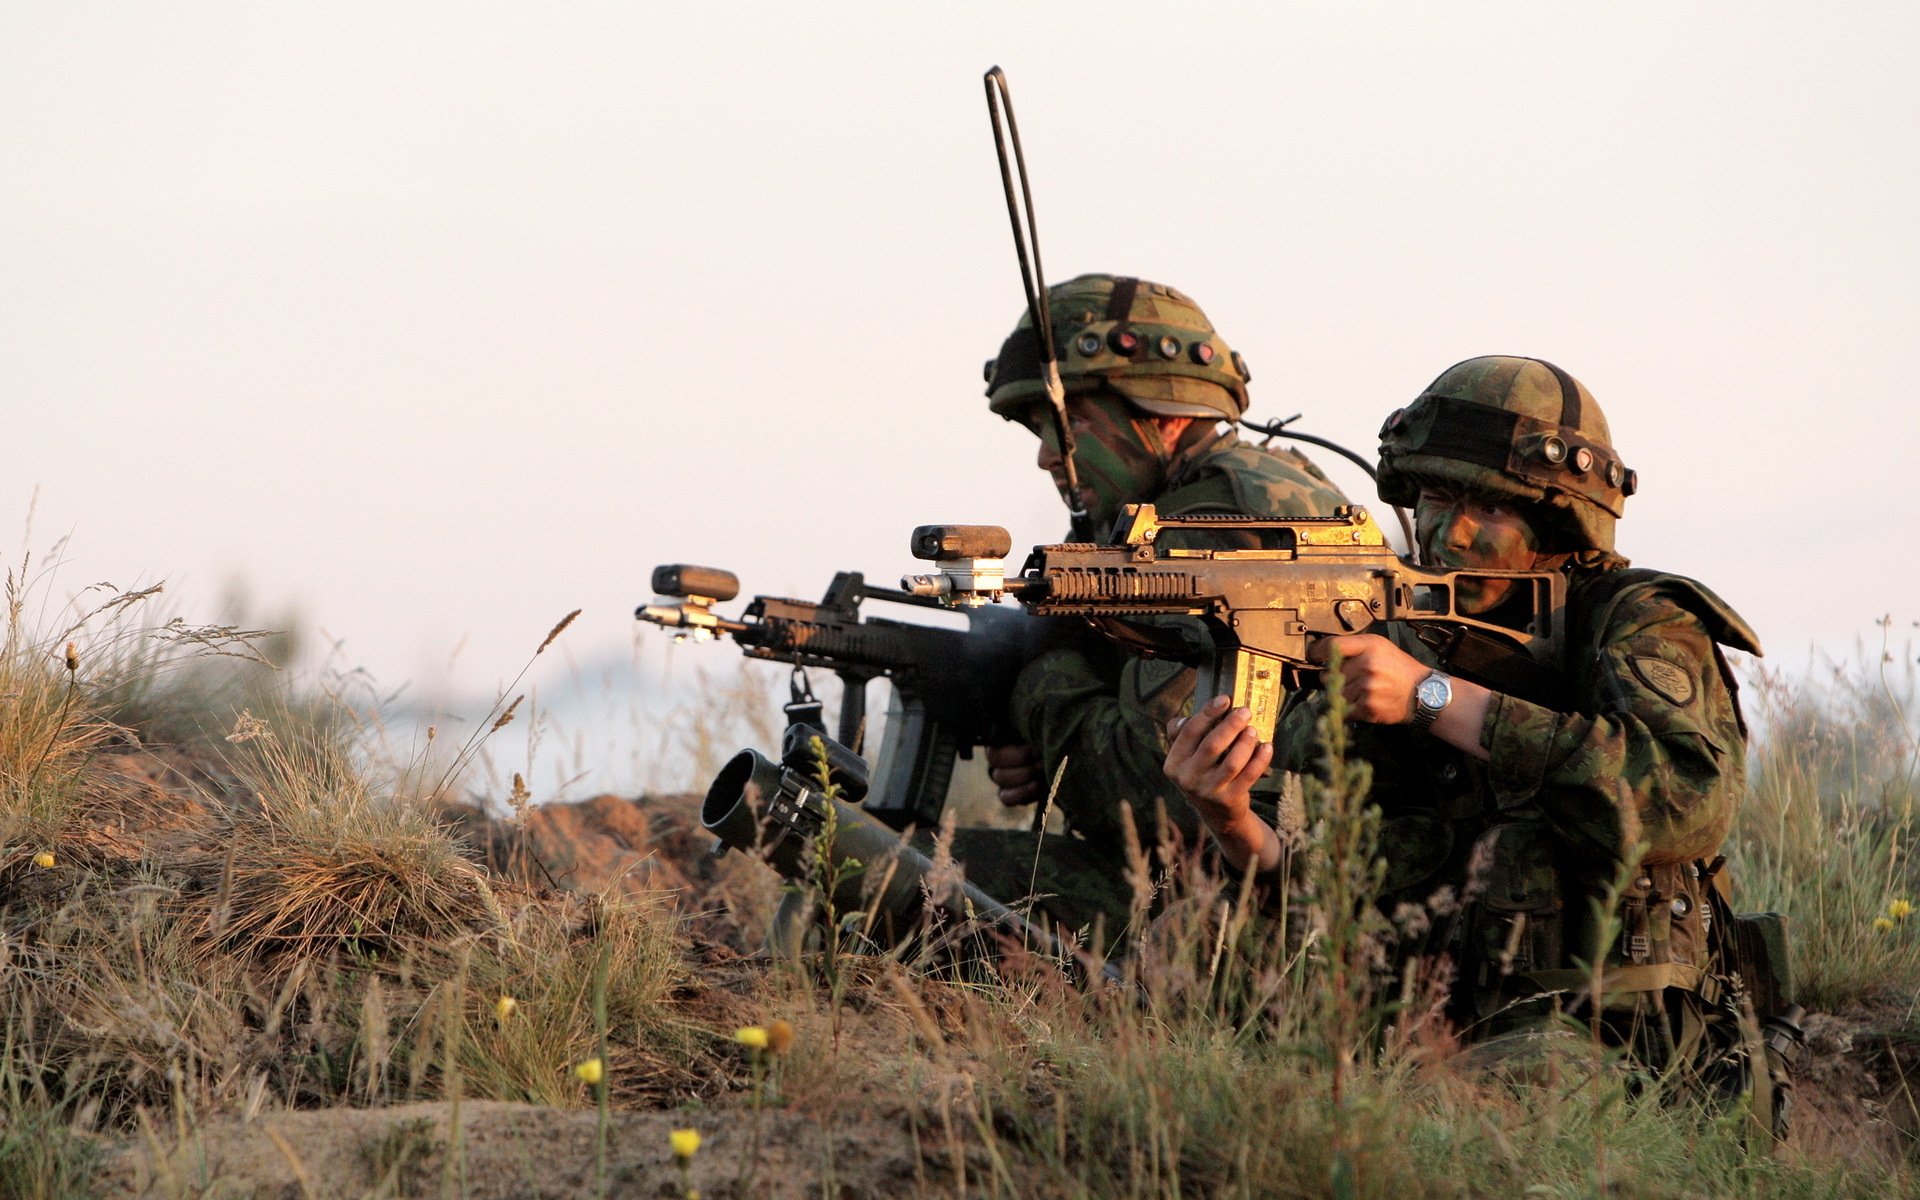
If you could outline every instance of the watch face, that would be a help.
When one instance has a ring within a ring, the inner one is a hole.
[[[1442,709],[1451,699],[1451,689],[1446,679],[1435,676],[1429,676],[1418,685],[1416,696],[1418,702],[1421,706],[1430,710]]]

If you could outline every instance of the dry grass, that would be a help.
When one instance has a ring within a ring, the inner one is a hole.
[[[858,953],[784,969],[744,960],[689,933],[730,923],[721,940],[752,944],[764,913],[726,912],[709,893],[618,899],[567,895],[486,871],[439,825],[433,803],[457,762],[371,762],[363,716],[278,701],[251,682],[242,722],[225,693],[191,719],[203,787],[169,783],[173,812],[131,793],[103,750],[130,757],[138,729],[157,729],[140,698],[207,696],[181,667],[178,688],[113,674],[152,670],[151,655],[90,652],[86,623],[54,640],[29,638],[17,599],[1,675],[0,782],[0,1195],[88,1195],[100,1147],[191,1143],[199,1127],[276,1110],[443,1101],[450,1134],[381,1141],[374,1168],[453,1195],[463,1192],[460,1102],[514,1099],[561,1110],[684,1110],[728,1160],[737,1189],[834,1190],[836,1144],[904,1127],[914,1156],[910,1184],[892,1175],[877,1191],[1038,1196],[1886,1195],[1913,1189],[1905,1167],[1876,1159],[1772,1157],[1752,1145],[1735,1116],[1664,1104],[1583,1045],[1527,1085],[1499,1084],[1468,1070],[1435,1013],[1437,980],[1383,977],[1385,925],[1349,914],[1371,885],[1370,821],[1353,778],[1311,796],[1315,844],[1342,850],[1308,856],[1299,903],[1282,918],[1251,919],[1232,882],[1194,875],[1130,964],[1131,987],[1072,988],[1054,965],[1029,957],[965,974]],[[1912,763],[1900,706],[1848,708],[1850,692],[1808,697],[1782,684],[1768,736],[1737,845],[1746,894],[1800,913],[1808,985],[1833,1003],[1920,982],[1920,958],[1871,922],[1911,891]],[[818,1127],[821,1161],[762,1174],[763,1128],[773,1116]],[[777,1013],[799,1030],[791,1051],[773,1059],[734,1044],[732,1029]],[[607,1088],[597,1094],[572,1068],[604,1051]],[[476,728],[475,747],[512,707],[506,695]],[[120,626],[109,646],[152,645]],[[689,756],[733,750],[694,738]]]
[[[90,754],[118,732],[116,725],[98,715],[81,672],[83,657],[79,644],[64,634],[80,632],[69,629],[50,637],[36,637],[26,621],[32,579],[29,559],[8,570],[6,585],[7,615],[4,647],[0,649],[0,699],[6,706],[0,723],[0,856],[0,871],[56,846],[71,824],[80,795],[79,776]]]
[[[277,721],[255,721],[242,731],[246,753],[233,765],[252,804],[229,812],[225,840],[229,857],[218,898],[208,912],[203,933],[211,941],[257,958],[284,956],[303,961],[341,951],[387,957],[414,940],[445,939],[501,927],[505,919],[482,871],[450,840],[434,808],[422,799],[376,791],[349,747],[328,731],[302,727],[283,712]]]
[[[1920,901],[1920,864],[1914,856],[1920,765],[1913,655],[1911,649],[1885,649],[1850,664],[1831,664],[1825,679],[1794,681],[1759,672],[1749,704],[1762,734],[1751,760],[1750,794],[1732,842],[1735,880],[1743,907],[1788,912],[1794,922],[1796,971],[1804,1004],[1831,1010],[1858,1001],[1891,1000],[1911,1007],[1920,993],[1920,921],[1889,916],[1899,902]]]

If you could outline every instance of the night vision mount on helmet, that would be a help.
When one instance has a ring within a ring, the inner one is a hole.
[[[1067,395],[1108,387],[1123,394],[1135,407],[1157,416],[1236,420],[1246,411],[1248,372],[1243,357],[1229,348],[1194,300],[1172,287],[1127,276],[1086,274],[1048,289],[1054,345],[1063,351],[1057,369]],[[1045,400],[1040,345],[1029,312],[984,369],[991,411],[1009,419],[1020,419],[1031,404]]]
[[[1613,447],[1606,418],[1588,390],[1559,367],[1543,360],[1513,356],[1485,356],[1464,360],[1445,371],[1410,404],[1391,413],[1382,426],[1378,486],[1381,499],[1394,505],[1414,505],[1423,481],[1455,484],[1549,508],[1577,549],[1613,551],[1614,523],[1638,485],[1637,473],[1626,467]]]

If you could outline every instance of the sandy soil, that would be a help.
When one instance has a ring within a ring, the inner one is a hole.
[[[598,1118],[595,1112],[489,1102],[461,1105],[456,1136],[451,1106],[442,1102],[373,1109],[279,1113],[205,1124],[182,1141],[163,1140],[160,1155],[147,1146],[129,1147],[115,1157],[103,1181],[102,1196],[282,1196],[292,1198],[437,1195],[451,1178],[455,1194],[476,1199],[595,1196]],[[607,1128],[606,1178],[608,1195],[681,1198],[689,1185],[705,1197],[886,1197],[919,1192],[929,1170],[945,1179],[949,1152],[939,1144],[921,1145],[905,1112],[873,1114],[834,1128],[792,1112],[769,1109],[756,1120],[750,1112],[728,1114],[724,1125],[707,1112],[613,1112]],[[704,1143],[683,1177],[669,1148],[669,1132],[690,1127],[703,1130]],[[823,1178],[822,1163],[833,1163],[831,1178]]]

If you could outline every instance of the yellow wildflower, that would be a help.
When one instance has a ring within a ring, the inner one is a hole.
[[[583,1082],[589,1085],[599,1085],[605,1077],[605,1066],[602,1059],[594,1057],[580,1063],[574,1067],[574,1074]]]
[[[1875,919],[1872,924],[1875,930],[1883,933],[1892,931],[1895,927],[1895,922],[1889,917],[1882,916]]]
[[[669,1137],[670,1146],[675,1157],[681,1160],[690,1159],[698,1150],[702,1143],[701,1135],[694,1128],[671,1130]]]
[[[44,851],[35,855],[32,861],[39,867],[49,869],[53,868],[56,864],[55,856],[50,852]]]
[[[769,1044],[768,1030],[759,1026],[747,1026],[736,1030],[733,1036],[735,1041],[754,1050],[763,1050],[768,1048]]]
[[[776,1055],[784,1054],[791,1047],[795,1034],[792,1025],[784,1019],[776,1018],[766,1025],[766,1031],[768,1048]]]
[[[1914,908],[1913,904],[1904,898],[1891,901],[1888,907],[1888,914],[1896,920],[1903,921],[1913,914]]]
[[[502,995],[495,1000],[494,1009],[497,1020],[503,1024],[513,1015],[517,1008],[517,1001],[514,997],[507,995]]]

